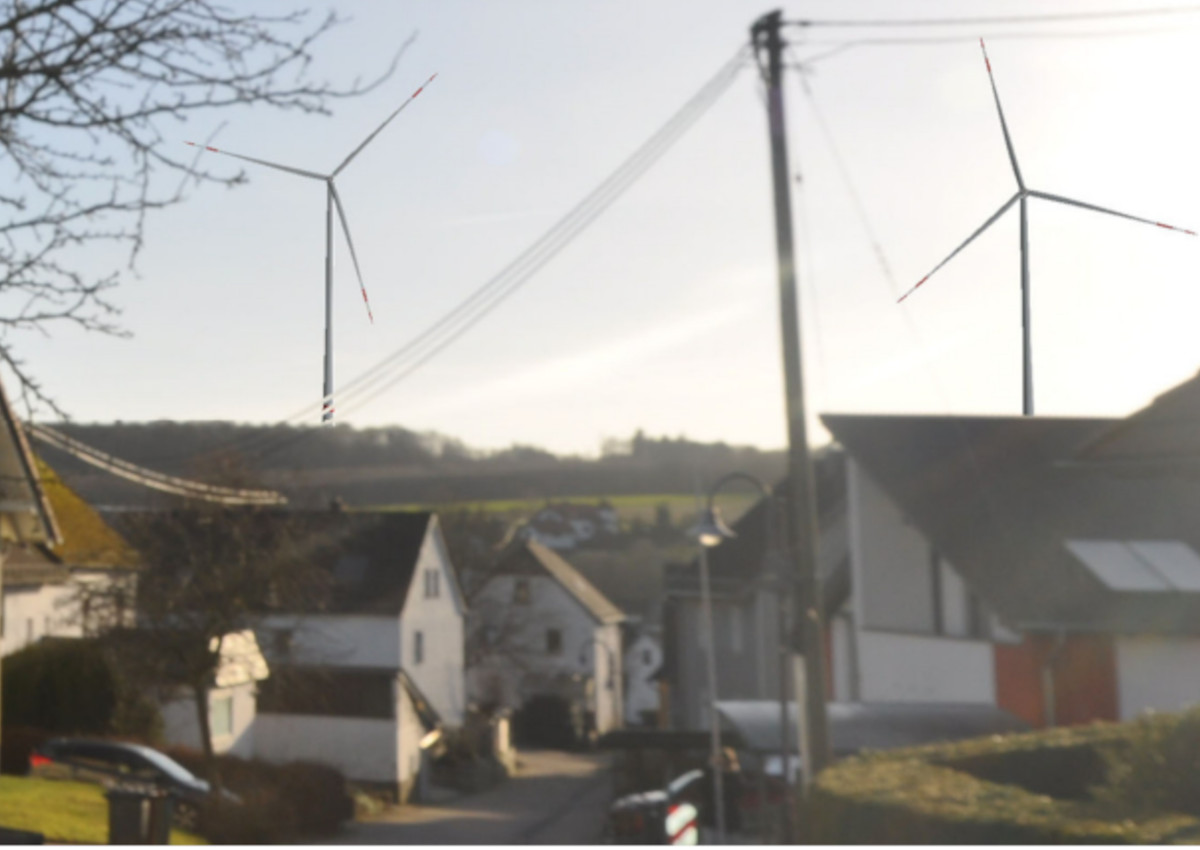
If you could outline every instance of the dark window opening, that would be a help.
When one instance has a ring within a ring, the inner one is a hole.
[[[513,600],[514,604],[529,604],[531,595],[529,581],[526,579],[517,579],[514,584],[513,593]]]
[[[550,654],[560,654],[562,651],[562,635],[560,630],[556,629],[547,629],[546,634],[546,651]]]
[[[269,678],[259,683],[257,705],[257,710],[264,713],[393,719],[395,715],[393,687],[396,674],[388,672],[276,668]]]
[[[413,654],[414,664],[420,664],[423,662],[424,652],[423,632],[419,631],[414,631],[414,650]]]

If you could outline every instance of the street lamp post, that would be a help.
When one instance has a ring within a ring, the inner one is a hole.
[[[714,503],[717,492],[727,483],[734,480],[742,480],[751,483],[763,497],[765,512],[765,559],[772,579],[778,582],[777,607],[779,648],[779,686],[781,778],[786,788],[791,785],[788,767],[791,753],[790,740],[790,720],[788,708],[788,682],[791,653],[789,637],[788,602],[790,587],[786,565],[781,563],[777,550],[775,504],[774,495],[762,481],[746,473],[733,472],[718,480],[709,490],[706,509],[697,530],[697,535],[701,544],[701,588],[708,614],[710,642],[713,634],[711,627],[711,610],[708,602],[706,549],[720,544],[723,540],[736,537],[736,533],[724,523]],[[785,805],[782,822],[785,843],[792,843],[791,817]],[[715,680],[715,667],[710,660],[710,679],[714,692],[712,713],[716,715]],[[719,726],[714,723],[714,760],[719,749]],[[723,804],[718,803],[718,814],[723,816]],[[723,817],[717,821],[723,828]],[[721,790],[718,783],[717,794]]]

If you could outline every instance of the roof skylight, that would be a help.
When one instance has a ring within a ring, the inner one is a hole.
[[[1142,592],[1200,592],[1200,557],[1188,544],[1178,541],[1066,540],[1065,546],[1086,568],[1110,589],[1119,591]]]

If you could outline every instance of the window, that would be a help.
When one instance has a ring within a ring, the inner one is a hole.
[[[233,698],[231,694],[227,696],[213,698],[210,705],[210,729],[213,737],[228,736],[233,734]]]
[[[413,634],[413,658],[414,664],[420,664],[423,662],[424,652],[423,631],[415,631]]]
[[[518,579],[514,582],[513,591],[513,604],[529,604],[531,595],[530,591],[530,587],[528,579]]]
[[[1066,540],[1065,545],[1072,555],[1109,589],[1117,591],[1144,592],[1200,592],[1200,556],[1187,544],[1177,541]]]
[[[547,629],[546,634],[546,650],[548,654],[560,654],[562,651],[562,632],[558,629]]]
[[[280,667],[272,670],[270,677],[259,683],[258,713],[390,719],[395,717],[394,674],[383,672]]]
[[[653,660],[653,654],[651,650],[647,648],[642,651],[642,663],[647,666],[651,664]]]
[[[426,570],[424,573],[424,594],[425,598],[437,598],[440,594],[440,573],[436,570]]]

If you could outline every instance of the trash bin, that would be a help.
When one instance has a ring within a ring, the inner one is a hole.
[[[105,794],[109,807],[109,844],[133,845],[147,843],[148,834],[149,806],[148,796],[143,790],[126,787],[117,786],[109,789]]]
[[[109,844],[133,845],[138,844],[168,844],[173,813],[173,800],[169,794],[155,787],[116,786],[109,789],[105,795],[109,804]]]

